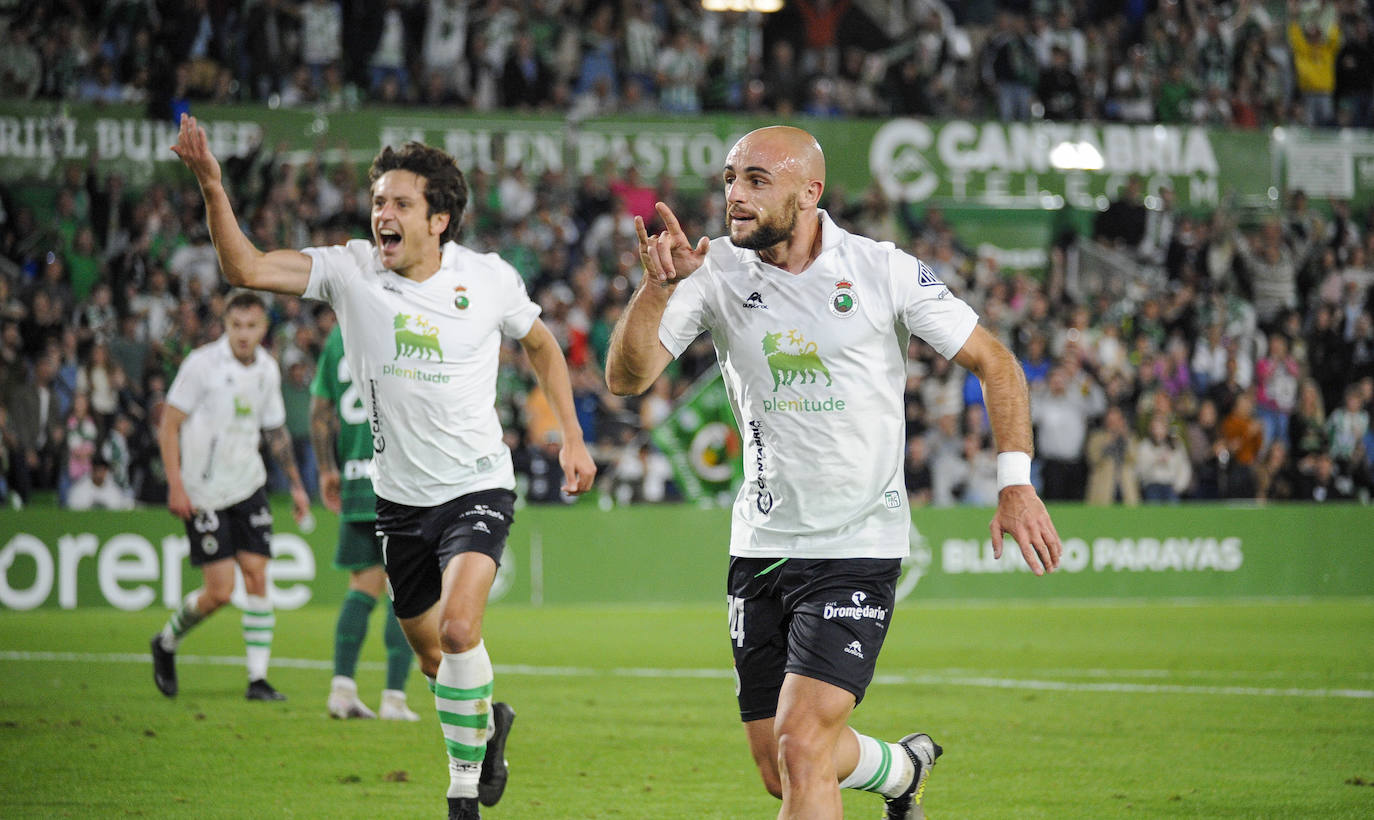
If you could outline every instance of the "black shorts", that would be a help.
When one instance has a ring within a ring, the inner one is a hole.
[[[878,656],[892,618],[895,589],[900,573],[901,559],[785,559],[731,557],[728,584],[729,623],[741,720],[751,721],[775,716],[784,676],[789,672],[825,682],[849,691],[859,703],[873,677]]]
[[[397,618],[410,618],[424,613],[439,600],[442,589],[442,573],[451,559],[461,552],[478,552],[489,556],[499,566],[513,517],[515,494],[507,489],[490,489],[467,494],[435,507],[413,507],[378,498],[376,526],[394,608]]]
[[[197,510],[185,524],[189,540],[189,558],[191,565],[196,567],[235,556],[240,551],[271,557],[272,517],[264,488],[260,489],[243,501],[219,510]]]

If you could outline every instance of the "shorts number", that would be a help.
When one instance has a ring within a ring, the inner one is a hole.
[[[742,647],[745,639],[745,612],[744,607],[745,599],[727,595],[729,630],[730,637],[736,646]]]

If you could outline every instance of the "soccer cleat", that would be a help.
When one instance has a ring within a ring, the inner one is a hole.
[[[497,702],[492,704],[493,728],[487,743],[478,784],[478,798],[483,806],[494,806],[500,800],[505,788],[508,777],[508,768],[504,753],[506,741],[515,716],[513,708],[505,702]]]
[[[448,802],[448,820],[480,820],[480,812],[477,799],[471,798],[457,798],[449,797]]]
[[[337,719],[374,719],[378,716],[357,697],[356,690],[349,690],[336,687],[332,689],[327,701],[327,706],[330,716]]]
[[[408,708],[404,692],[397,690],[383,690],[379,713],[380,719],[387,720],[413,722],[419,722],[420,716]]]
[[[914,771],[912,782],[903,794],[895,798],[886,798],[885,820],[924,820],[925,814],[921,805],[926,781],[934,764],[943,751],[926,733],[915,733],[902,738],[899,743],[913,763]]]
[[[286,700],[286,696],[276,690],[264,679],[258,679],[249,682],[245,695],[245,698],[249,700],[266,701],[282,701]]]
[[[167,697],[175,697],[178,691],[178,684],[175,666],[175,653],[163,648],[160,633],[153,636],[150,643],[153,666],[154,681],[159,691]]]

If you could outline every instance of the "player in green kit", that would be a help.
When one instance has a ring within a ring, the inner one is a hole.
[[[334,675],[327,703],[329,714],[336,719],[379,717],[358,698],[355,676],[359,653],[368,629],[368,619],[385,587],[386,577],[375,527],[376,499],[368,472],[373,453],[365,403],[354,384],[344,355],[341,331],[336,324],[325,343],[311,387],[311,435],[317,462],[321,495],[326,507],[341,517],[335,565],[350,572],[349,588],[338,617],[335,634]],[[414,656],[388,600],[384,638],[387,656],[387,679],[379,710],[381,719],[419,721],[419,716],[407,707],[404,689]]]

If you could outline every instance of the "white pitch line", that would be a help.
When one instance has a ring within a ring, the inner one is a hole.
[[[983,676],[972,674],[885,674],[874,676],[874,685],[947,685],[981,688],[1104,693],[1216,695],[1253,697],[1290,697],[1356,699],[1374,699],[1374,689],[1265,687],[1147,683],[1065,681]],[[733,670],[717,668],[644,668],[634,667],[605,669],[571,666],[548,666],[517,664],[498,665],[493,668],[499,674],[551,677],[606,677],[672,679],[727,679],[733,677]],[[73,662],[92,663],[148,663],[149,655],[137,653],[90,653],[35,651],[0,651],[0,661]],[[178,655],[178,662],[184,664],[238,666],[244,663],[243,656],[216,656]],[[334,665],[326,660],[292,658],[273,658],[272,663],[279,667],[329,671]],[[382,662],[363,661],[359,668],[374,670],[386,668]],[[1111,676],[1112,670],[1100,670],[1086,670],[1101,676]],[[1120,670],[1123,677],[1143,670]],[[1057,670],[1068,675],[1075,670]]]

